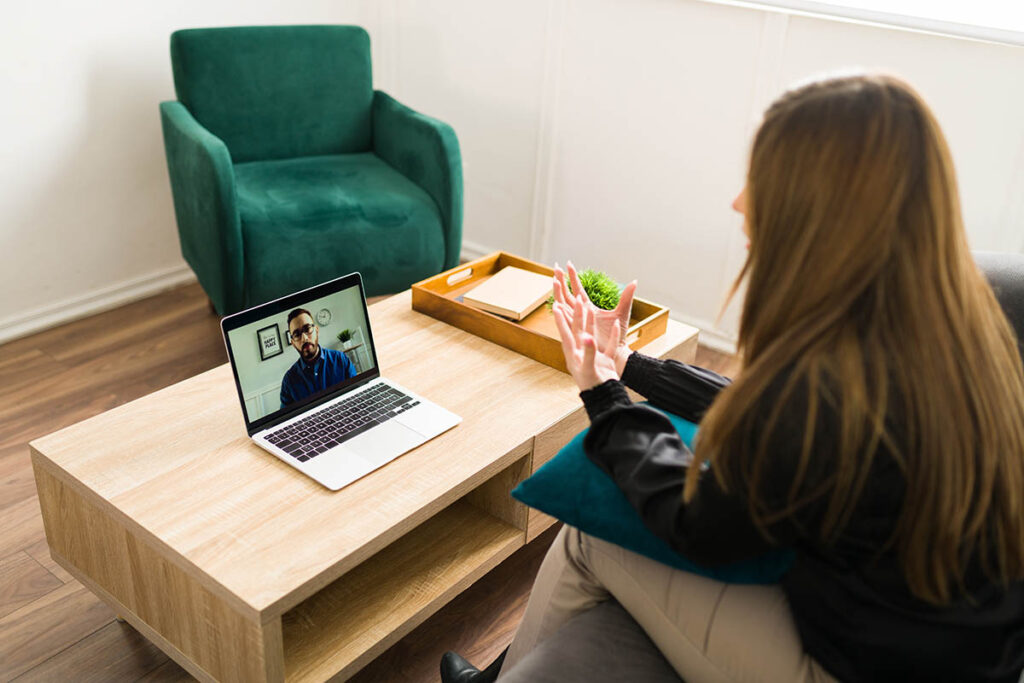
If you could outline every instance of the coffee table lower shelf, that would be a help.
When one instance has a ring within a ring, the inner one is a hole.
[[[524,544],[524,532],[464,501],[459,500],[282,616],[285,671],[286,681],[322,681],[335,675],[342,679],[349,677],[408,633],[446,603]]]

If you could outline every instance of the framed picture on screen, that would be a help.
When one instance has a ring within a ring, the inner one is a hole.
[[[260,350],[261,360],[267,360],[284,352],[277,323],[261,328],[257,332],[257,336]]]

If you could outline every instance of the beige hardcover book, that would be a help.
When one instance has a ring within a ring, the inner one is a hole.
[[[464,294],[463,300],[467,305],[515,320],[522,320],[550,297],[552,290],[552,277],[511,266],[506,266],[491,278]]]

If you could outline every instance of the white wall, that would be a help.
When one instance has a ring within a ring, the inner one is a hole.
[[[274,0],[254,0],[241,4],[212,0],[187,0],[157,4],[118,0],[84,3],[66,1],[6,5],[0,35],[0,127],[3,151],[0,172],[0,342],[32,329],[118,304],[192,277],[180,254],[159,121],[158,102],[174,98],[169,55],[169,34],[179,28],[242,24],[312,23],[358,23],[375,32],[378,14],[370,0],[304,0],[298,4]]]
[[[1024,251],[1024,48],[694,0],[548,0],[511,5],[444,0],[384,0],[388,11],[380,29],[397,48],[387,54],[394,95],[453,123],[460,134],[466,166],[466,252],[477,253],[502,248],[548,262],[572,258],[578,265],[602,268],[621,281],[640,279],[640,295],[670,306],[674,316],[704,328],[704,340],[728,348],[738,331],[738,301],[715,323],[725,296],[745,256],[739,218],[729,206],[742,184],[749,144],[762,111],[788,84],[828,70],[856,67],[883,69],[909,79],[931,103],[948,136],[959,173],[970,242],[975,249]]]
[[[910,80],[931,103],[949,139],[957,165],[972,248],[1024,251],[1024,48],[691,0],[525,0],[501,3],[458,0],[305,1],[294,5],[261,0],[245,5],[190,0],[157,10],[113,0],[101,15],[73,4],[20,9],[14,21],[5,21],[3,91],[15,94],[0,111],[0,127],[6,137],[0,189],[5,217],[0,226],[0,341],[34,309],[60,317],[187,276],[177,245],[156,104],[173,96],[166,39],[173,29],[186,26],[309,22],[362,23],[371,32],[376,85],[422,111],[452,123],[460,136],[465,170],[465,254],[504,249],[549,262],[567,259],[606,270],[621,281],[640,278],[640,295],[670,306],[674,316],[706,328],[705,340],[728,345],[738,326],[735,304],[718,325],[714,321],[727,288],[742,262],[745,241],[729,204],[741,184],[749,141],[761,110],[790,82],[827,69],[855,66],[884,68]]]
[[[539,257],[604,269],[620,281],[639,280],[638,295],[669,306],[674,317],[684,317],[710,329],[731,278],[740,267],[743,245],[740,219],[728,207],[743,183],[744,167],[757,96],[764,13],[701,3],[656,0],[627,3],[583,0],[570,2],[565,28],[557,129],[550,196],[551,213]]]
[[[382,0],[381,40],[385,46],[385,65],[376,72],[377,84],[411,106],[451,124],[458,133],[464,166],[465,186],[464,233],[468,242],[524,254],[530,252],[529,231],[532,218],[541,104],[546,63],[546,36],[552,4],[549,0],[518,0],[514,2],[482,2],[475,0]]]

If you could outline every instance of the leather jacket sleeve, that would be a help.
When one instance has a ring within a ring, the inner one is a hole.
[[[798,531],[793,523],[777,523],[770,528],[771,541],[758,528],[751,517],[747,498],[740,491],[723,491],[713,473],[702,468],[696,472],[700,479],[696,494],[689,504],[683,502],[683,487],[694,457],[679,437],[668,418],[653,408],[631,403],[624,384],[645,395],[653,405],[695,422],[702,417],[719,391],[729,384],[729,380],[708,370],[672,361],[661,361],[633,354],[620,381],[609,381],[580,394],[593,423],[583,445],[588,457],[614,480],[651,531],[688,559],[706,565],[724,564],[760,555],[773,548],[794,544]]]

